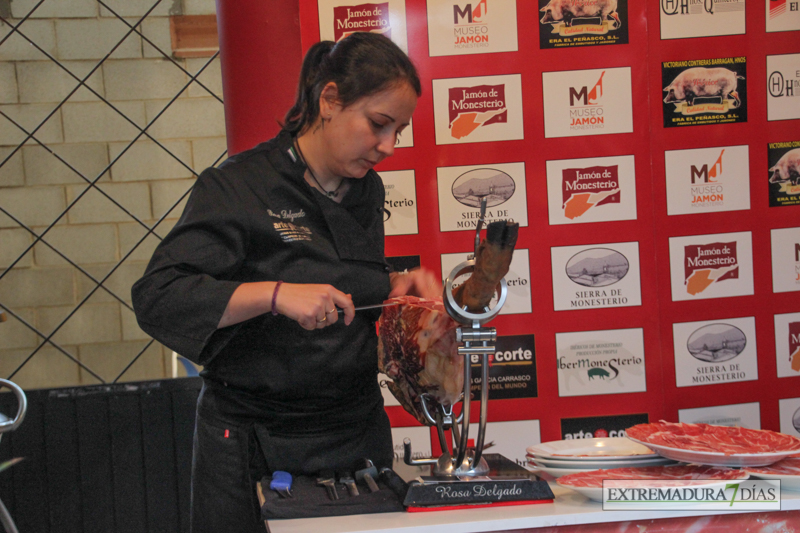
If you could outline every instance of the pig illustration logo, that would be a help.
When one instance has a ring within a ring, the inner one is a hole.
[[[800,147],[790,151],[783,155],[775,165],[769,169],[772,174],[769,180],[770,183],[776,183],[797,186],[800,182]]]
[[[694,105],[695,98],[719,98],[723,104],[732,97],[734,103],[729,106],[736,109],[742,104],[737,91],[737,79],[745,79],[732,71],[724,68],[693,67],[686,70],[677,75],[669,85],[662,90],[668,93],[663,101],[667,103],[675,103],[678,108],[683,101],[689,106]]]
[[[596,377],[603,380],[610,376],[609,372],[602,368],[597,367],[589,370],[588,373],[588,377],[590,381]]]
[[[513,196],[515,189],[515,181],[506,173],[496,169],[482,168],[468,171],[457,178],[454,182],[452,188],[453,197],[460,203],[469,207],[479,207],[482,198],[487,198],[487,207],[493,207],[504,203]]]
[[[617,0],[550,0],[550,2],[539,10],[545,14],[540,21],[543,24],[556,24],[563,23],[568,27],[572,27],[575,19],[600,19],[601,23],[607,20],[613,21],[615,30],[622,26],[621,20],[617,12]]]
[[[703,326],[691,334],[687,341],[687,350],[696,359],[707,362],[722,362],[730,360],[740,355],[746,346],[747,342],[745,334],[738,328],[729,324],[717,323]]]

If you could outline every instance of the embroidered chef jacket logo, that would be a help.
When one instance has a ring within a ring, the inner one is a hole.
[[[684,255],[685,259],[684,268],[685,273],[684,280],[687,292],[692,295],[700,294],[713,283],[729,279],[737,279],[739,275],[739,267],[737,257],[737,241],[722,243],[713,243],[705,245],[690,245],[684,247]]]
[[[570,168],[562,170],[562,207],[565,216],[571,220],[581,216],[593,207],[611,203],[619,204],[621,196],[617,165],[607,167],[597,166],[579,169]]]
[[[352,6],[340,6],[334,7],[334,38],[336,42],[353,33],[361,31],[379,33],[384,34],[387,38],[391,38],[391,29],[389,15],[389,2],[375,4],[369,3]]]
[[[478,128],[497,123],[507,123],[508,117],[505,95],[505,84],[499,85],[482,85],[471,87],[454,87],[449,89],[449,127],[451,136],[456,139],[461,139],[468,136]]]
[[[297,211],[287,210],[285,209],[280,211],[280,214],[276,213],[270,209],[268,209],[268,214],[274,218],[287,219],[293,222],[297,218],[302,218],[306,216],[306,213],[301,209]]]
[[[487,0],[481,0],[475,4],[471,3],[453,5],[454,45],[456,49],[489,47],[490,40],[488,18],[488,4]]]
[[[307,241],[313,240],[311,238],[312,232],[310,228],[296,225],[290,222],[275,222],[272,224],[284,242]]]

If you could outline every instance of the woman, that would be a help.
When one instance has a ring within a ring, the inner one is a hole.
[[[286,115],[284,128],[277,137],[200,174],[180,221],[156,250],[143,278],[133,286],[133,303],[142,330],[203,367],[204,384],[198,403],[192,474],[192,531],[251,531],[259,528],[259,510],[254,487],[263,475],[278,469],[311,476],[323,469],[351,469],[359,458],[370,457],[378,467],[392,463],[391,431],[377,383],[375,321],[381,311],[354,311],[354,307],[379,303],[388,297],[411,293],[426,297],[441,296],[441,286],[427,270],[403,275],[390,274],[383,252],[383,184],[372,167],[393,153],[397,137],[408,124],[421,91],[417,72],[407,56],[385,36],[358,32],[337,43],[321,42],[312,47],[304,58],[295,106]]]

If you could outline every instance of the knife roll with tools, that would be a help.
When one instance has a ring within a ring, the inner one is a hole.
[[[273,472],[271,476],[265,476],[258,485],[258,493],[263,520],[295,518],[303,518],[403,511],[403,502],[408,486],[392,469],[385,467],[378,469],[371,460],[366,458],[353,465],[352,470],[322,470],[315,476],[294,476],[284,471]]]

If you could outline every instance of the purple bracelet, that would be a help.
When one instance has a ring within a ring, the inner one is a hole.
[[[273,316],[277,316],[278,314],[277,310],[276,309],[276,303],[278,291],[283,281],[277,281],[274,290],[272,297],[271,304],[271,312]]]

